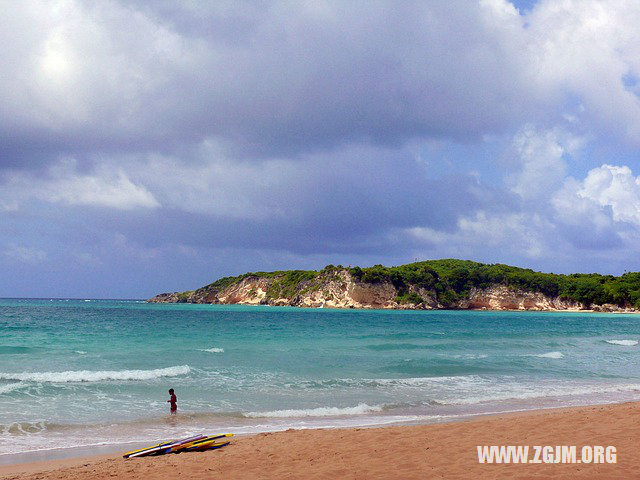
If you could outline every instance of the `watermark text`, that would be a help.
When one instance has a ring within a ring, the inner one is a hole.
[[[478,462],[482,464],[516,464],[520,463],[529,464],[592,464],[617,463],[617,452],[614,446],[589,445],[580,447],[573,445],[542,446],[536,445],[532,446],[500,445],[477,446]]]

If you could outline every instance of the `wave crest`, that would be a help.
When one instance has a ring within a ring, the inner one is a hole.
[[[262,412],[249,412],[243,415],[250,418],[278,418],[301,417],[320,417],[329,416],[358,415],[383,411],[381,406],[376,405],[372,406],[362,403],[354,407],[347,407],[343,408],[335,407],[321,407],[310,409],[297,409],[281,410]]]
[[[24,386],[24,384],[20,382],[18,383],[12,383],[4,385],[0,385],[0,394],[7,393],[18,389]]]
[[[26,381],[48,383],[92,382],[97,382],[109,380],[149,380],[164,377],[171,377],[188,374],[192,369],[187,365],[150,370],[132,370],[110,371],[87,371],[40,372],[6,373],[0,372],[0,380]]]
[[[537,354],[525,355],[526,356],[532,357],[543,358],[560,359],[564,357],[564,354],[558,351],[552,351],[554,352],[549,352],[541,354]]]
[[[634,346],[638,344],[638,341],[634,340],[605,340],[605,342],[611,344],[615,345],[628,346]]]
[[[211,353],[224,353],[224,348],[212,347],[213,348],[203,349],[198,349],[199,351]]]

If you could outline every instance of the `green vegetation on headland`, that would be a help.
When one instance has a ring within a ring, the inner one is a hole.
[[[439,308],[457,308],[472,292],[496,286],[504,286],[513,291],[540,293],[547,297],[581,304],[584,308],[609,304],[625,308],[640,309],[640,273],[626,273],[620,276],[594,274],[562,274],[544,273],[502,264],[484,264],[466,260],[444,259],[425,261],[391,267],[379,265],[365,268],[336,266],[330,265],[319,271],[294,270],[267,272],[254,272],[232,277],[224,277],[200,289],[180,293],[160,295],[151,301],[218,303],[220,295],[231,290],[245,280],[254,280],[264,287],[262,304],[281,299],[290,299],[292,304],[306,295],[320,292],[328,299],[336,296],[329,287],[343,281],[346,274],[361,287],[373,289],[391,285],[394,292],[393,300],[399,305],[435,305]],[[256,295],[256,286],[243,294],[249,298]]]
[[[594,274],[572,274],[566,275],[540,272],[502,264],[484,264],[466,260],[445,259],[425,261],[394,267],[386,267],[379,265],[367,268],[354,267],[349,270],[354,277],[368,283],[391,282],[401,292],[406,291],[411,284],[436,293],[440,304],[450,305],[466,295],[472,288],[483,289],[496,285],[503,285],[530,292],[539,292],[550,297],[556,297],[588,305],[614,304],[622,307],[629,306],[640,309],[640,272],[626,273],[621,276]]]

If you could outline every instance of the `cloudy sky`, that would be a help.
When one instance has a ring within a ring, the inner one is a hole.
[[[224,275],[260,270],[321,267],[327,264],[400,264],[419,259],[451,257],[514,264],[544,271],[620,273],[640,269],[640,5],[636,0],[443,1],[321,1],[297,2],[100,1],[18,2],[0,0],[0,296],[142,298],[161,292],[195,288]]]

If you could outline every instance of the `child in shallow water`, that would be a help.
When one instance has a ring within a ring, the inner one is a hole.
[[[174,392],[174,389],[169,389],[168,393],[170,394],[170,399],[166,402],[170,403],[170,413],[172,414],[176,414],[177,410],[177,398]]]

